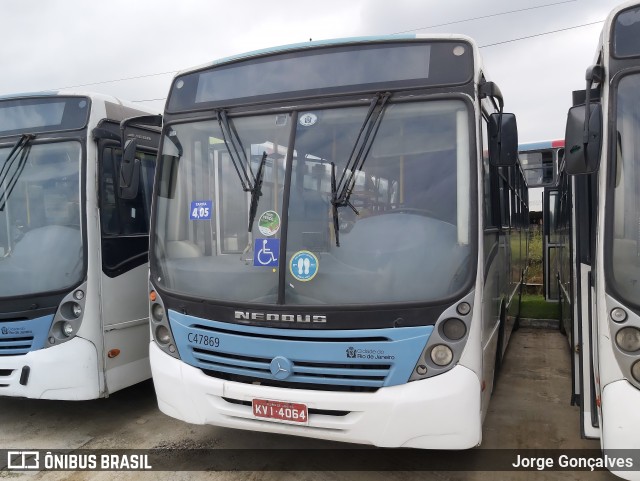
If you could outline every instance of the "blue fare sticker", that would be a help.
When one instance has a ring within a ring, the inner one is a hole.
[[[210,220],[212,216],[212,203],[211,199],[206,201],[192,201],[191,203],[189,216],[190,220]]]
[[[319,264],[318,258],[310,251],[303,250],[294,254],[290,262],[289,268],[292,275],[297,281],[306,282],[311,280],[317,275]]]
[[[254,247],[254,266],[278,266],[278,260],[280,244],[280,239],[276,238],[270,238],[268,239],[256,239]]]

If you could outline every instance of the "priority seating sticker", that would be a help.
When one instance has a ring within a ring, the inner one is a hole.
[[[289,266],[290,272],[295,279],[302,282],[307,282],[313,279],[318,272],[319,264],[318,258],[311,252],[306,250],[296,252],[291,259]]]

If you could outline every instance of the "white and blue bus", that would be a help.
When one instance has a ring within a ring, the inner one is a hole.
[[[153,201],[150,256],[151,367],[160,410],[187,422],[391,447],[468,448],[478,445],[496,373],[518,314],[520,288],[526,257],[527,195],[523,174],[517,161],[516,117],[502,112],[503,100],[498,87],[485,77],[478,49],[471,39],[458,36],[399,36],[312,42],[244,54],[177,74],[167,100]]]
[[[564,216],[573,228],[569,236],[572,253],[574,345],[580,357],[575,374],[574,400],[580,404],[582,434],[587,437],[600,437],[602,449],[640,449],[640,309],[640,120],[640,2],[625,3],[614,9],[605,22],[594,65],[587,69],[585,91],[574,92],[573,105],[568,114],[564,171],[571,176],[561,190],[567,199],[566,206],[572,206]],[[615,473],[625,477],[640,479],[637,471]]]
[[[559,140],[531,142],[519,144],[519,158],[524,174],[529,193],[529,206],[530,212],[539,211],[542,215],[536,218],[543,220],[541,232],[542,236],[543,279],[542,288],[546,300],[552,302],[559,302],[561,295],[560,290],[564,287],[558,283],[559,273],[558,271],[561,265],[560,258],[563,254],[562,248],[564,244],[555,229],[557,220],[554,216],[557,204],[558,186],[560,174],[559,167],[564,155],[564,139]],[[531,221],[537,220],[531,217]]]
[[[135,185],[122,185],[118,180],[121,164],[121,121],[145,113],[137,107],[108,96],[61,91],[0,97],[0,396],[73,400],[98,398],[150,377],[148,357],[148,227],[153,177],[160,132],[147,127],[125,126],[125,135],[138,139]]]

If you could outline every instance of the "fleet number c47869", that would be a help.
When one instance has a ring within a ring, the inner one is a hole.
[[[220,346],[220,338],[216,337],[209,336],[197,333],[190,332],[188,335],[188,342],[196,344],[210,347],[214,347],[216,348]]]

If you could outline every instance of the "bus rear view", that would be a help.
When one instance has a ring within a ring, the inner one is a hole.
[[[482,137],[497,103],[478,99],[478,83],[485,83],[475,46],[468,38],[394,38],[310,43],[241,56],[178,75],[173,82],[166,109],[161,158],[156,179],[150,257],[151,265],[152,371],[161,411],[188,422],[387,446],[434,448],[467,448],[479,444],[498,349],[500,305],[495,294],[511,290],[507,275],[497,280],[498,270],[506,270],[506,252],[498,248],[487,264],[481,250]],[[492,291],[485,292],[483,270],[488,269]]]

